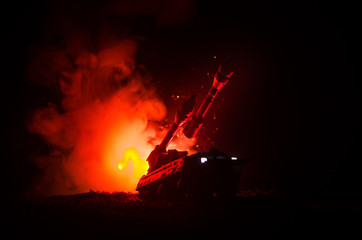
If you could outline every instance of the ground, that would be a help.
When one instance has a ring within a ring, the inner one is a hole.
[[[292,239],[319,237],[323,239],[337,235],[346,239],[358,233],[362,206],[361,202],[345,201],[298,201],[287,199],[272,191],[253,191],[243,192],[233,199],[225,200],[214,200],[206,202],[174,202],[170,203],[144,202],[138,198],[138,194],[124,193],[99,193],[91,191],[87,193],[65,196],[59,196],[13,201],[7,209],[6,223],[10,225],[5,228],[13,236],[28,236],[49,238],[58,237],[70,238],[109,237],[131,237],[137,239],[183,238],[193,236],[198,237],[213,236],[221,233],[224,239],[236,236],[258,238],[279,238],[284,237]]]

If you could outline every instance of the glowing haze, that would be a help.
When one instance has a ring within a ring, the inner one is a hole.
[[[156,144],[160,142],[166,131],[157,123],[166,116],[166,107],[157,95],[155,90],[150,84],[151,76],[144,67],[135,65],[136,42],[131,40],[123,40],[114,46],[103,50],[96,54],[83,52],[70,59],[64,51],[46,52],[38,56],[31,67],[45,81],[51,81],[58,86],[62,94],[61,107],[49,102],[48,107],[37,109],[33,114],[28,124],[28,128],[32,133],[41,134],[49,146],[51,152],[49,156],[38,156],[34,159],[43,172],[34,185],[33,191],[48,195],[55,194],[68,194],[88,191],[91,189],[95,191],[134,191],[139,178],[147,172],[148,164],[145,160]],[[186,146],[180,146],[180,149],[190,147],[191,142]]]
[[[134,191],[139,178],[147,172],[148,164],[145,160],[156,144],[160,143],[167,130],[161,124],[166,115],[166,107],[152,84],[152,75],[145,66],[138,63],[136,57],[140,36],[131,34],[132,22],[137,20],[138,16],[147,16],[155,21],[153,27],[157,28],[165,24],[185,25],[192,14],[193,1],[176,0],[171,4],[165,0],[132,2],[134,1],[115,1],[81,4],[64,1],[55,1],[49,4],[49,11],[43,25],[42,36],[29,49],[29,61],[27,72],[28,83],[42,86],[51,96],[48,104],[32,111],[27,121],[27,126],[30,132],[42,136],[47,146],[46,150],[35,154],[32,158],[39,171],[29,192],[33,195],[71,194],[90,191]],[[179,134],[169,147],[185,150],[190,148],[195,141],[180,141],[183,136]]]

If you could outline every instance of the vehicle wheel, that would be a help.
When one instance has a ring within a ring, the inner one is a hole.
[[[176,192],[177,196],[177,199],[180,200],[184,200],[186,197],[185,187],[184,184],[184,180],[183,178],[179,178],[177,182],[177,194]]]
[[[157,200],[160,202],[167,202],[168,198],[166,185],[164,184],[160,184],[157,190]]]
[[[144,201],[152,201],[152,195],[150,191],[148,190],[143,190],[145,191],[140,191],[139,194],[139,198]]]
[[[185,200],[193,200],[195,194],[192,194],[192,187],[191,189],[189,184],[188,186],[186,182],[184,179],[185,178],[179,178],[177,184],[177,196],[178,200],[184,201]]]

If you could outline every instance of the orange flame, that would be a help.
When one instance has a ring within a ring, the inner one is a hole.
[[[29,77],[32,81],[49,86],[56,86],[62,94],[62,99],[57,103],[49,103],[48,107],[37,109],[28,123],[28,128],[32,133],[41,134],[48,145],[50,152],[50,156],[38,156],[35,160],[42,173],[34,184],[31,191],[36,194],[46,195],[61,194],[69,194],[85,192],[91,189],[95,191],[135,191],[139,176],[148,170],[144,160],[162,136],[157,122],[162,120],[166,114],[166,109],[162,101],[157,96],[153,87],[149,85],[151,77],[145,68],[135,64],[135,55],[137,48],[137,43],[130,40],[124,40],[109,48],[105,48],[96,54],[88,52],[81,52],[70,58],[67,51],[41,52],[29,66]],[[119,171],[118,163],[123,154],[125,161],[132,161],[124,171]],[[135,172],[130,172],[132,164]]]
[[[130,160],[133,164],[133,177],[134,178],[138,180],[143,175],[147,174],[147,169],[148,171],[149,166],[147,161],[140,158],[139,153],[134,147],[133,147],[126,149],[123,155],[123,159],[118,163],[118,169],[121,171],[127,171],[128,169],[132,169],[128,164]]]
[[[98,54],[83,52],[71,59],[65,51],[41,53],[29,67],[34,75],[33,80],[46,85],[57,86],[62,93],[62,98],[59,104],[51,103],[47,107],[36,110],[28,123],[28,127],[31,132],[42,135],[50,150],[50,156],[39,156],[35,160],[41,170],[42,174],[33,186],[32,192],[43,195],[85,193],[91,189],[95,191],[127,191],[134,192],[139,178],[147,172],[148,164],[145,159],[166,133],[166,129],[160,130],[160,122],[166,116],[166,108],[162,101],[157,95],[155,90],[150,84],[151,76],[144,67],[135,64],[136,43],[130,40],[125,40],[112,47],[101,50]],[[176,137],[170,147],[182,150],[188,149],[194,144],[194,140],[186,141],[180,137]]]

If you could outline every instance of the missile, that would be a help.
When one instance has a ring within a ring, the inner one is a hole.
[[[217,72],[214,76],[213,84],[204,100],[203,101],[199,109],[196,114],[193,114],[185,126],[183,130],[184,135],[189,138],[194,138],[202,127],[204,120],[204,118],[214,99],[220,90],[220,89],[224,87],[229,80],[233,73],[233,72],[228,69],[225,67],[220,66]]]
[[[181,126],[190,118],[193,112],[195,104],[196,99],[196,95],[193,95],[186,100],[186,101],[182,103],[175,116],[174,122],[166,135],[163,139],[161,143],[155,147],[153,151],[150,154],[147,159],[149,166],[148,172],[151,172],[156,169],[163,165],[167,160],[166,153],[166,149],[168,145],[173,138],[176,132],[179,128]],[[178,154],[180,157],[187,155],[187,152],[181,152]]]
[[[160,144],[160,148],[162,149],[166,149],[169,143],[180,126],[182,125],[189,119],[193,112],[195,104],[196,99],[196,95],[195,94],[190,97],[184,102],[182,103],[175,116],[174,122],[167,134],[164,138]]]

